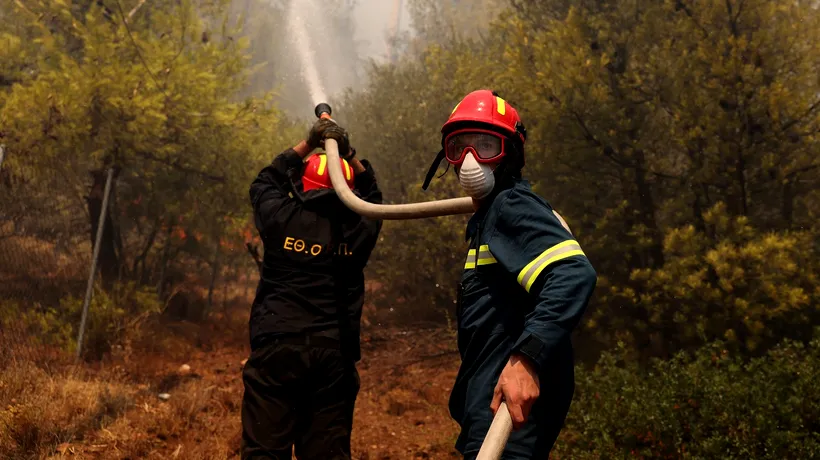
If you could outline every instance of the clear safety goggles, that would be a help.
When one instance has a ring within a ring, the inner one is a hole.
[[[459,165],[463,162],[467,152],[473,153],[475,159],[480,163],[487,163],[496,161],[505,155],[504,146],[504,137],[494,131],[475,129],[454,131],[445,138],[445,157],[452,165]]]

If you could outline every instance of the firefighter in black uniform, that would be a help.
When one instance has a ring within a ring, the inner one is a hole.
[[[332,189],[324,153],[318,153],[304,160],[328,138],[336,139],[340,152],[348,152],[341,161],[348,185],[364,200],[377,204],[383,201],[372,167],[366,160],[359,161],[349,143],[347,133],[332,120],[316,121],[306,140],[278,155],[271,164],[262,170],[249,189],[256,225],[264,246],[264,254],[261,275],[249,321],[251,354],[243,370],[242,436],[241,457],[245,459],[291,459],[293,447],[299,460],[322,460],[349,459],[354,404],[359,388],[359,379],[355,364],[360,358],[359,330],[365,288],[363,271],[378,238],[382,222],[361,217],[347,208]]]

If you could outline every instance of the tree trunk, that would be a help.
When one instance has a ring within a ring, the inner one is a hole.
[[[649,250],[649,254],[652,260],[649,265],[650,268],[660,268],[664,263],[663,245],[662,236],[656,221],[656,206],[654,202],[651,186],[647,180],[646,175],[645,159],[643,151],[637,151],[635,156],[636,166],[634,169],[635,177],[635,184],[638,195],[640,221],[646,228],[649,233],[651,244]]]
[[[204,320],[213,309],[214,291],[216,282],[219,275],[220,267],[219,241],[217,238],[217,241],[214,253],[212,268],[212,274],[209,286],[207,308],[202,313],[202,319]]]
[[[795,198],[794,183],[795,179],[786,179],[783,185],[782,192],[781,217],[782,221],[779,227],[785,229],[791,229],[793,222],[794,202]]]
[[[160,220],[158,217],[148,237],[147,241],[141,253],[134,260],[132,271],[134,278],[138,280],[141,285],[146,285],[149,281],[149,277],[146,268],[146,260],[149,253],[153,247],[160,227]]]
[[[174,230],[174,218],[172,217],[169,221],[169,227],[168,231],[159,262],[159,278],[157,284],[157,295],[160,300],[163,300],[166,276],[167,272],[167,267],[169,259],[171,246],[172,236],[171,236]]]
[[[741,150],[738,155],[736,162],[736,169],[735,171],[738,190],[737,192],[739,196],[737,198],[738,202],[737,206],[739,215],[744,216],[748,216],[748,200],[747,195],[746,172],[746,166],[745,159]]]
[[[106,289],[112,287],[119,277],[120,259],[117,249],[121,244],[116,239],[117,234],[114,230],[111,209],[109,209],[104,222],[103,232],[99,254],[99,271]],[[95,240],[104,197],[105,184],[107,175],[105,170],[96,170],[91,172],[93,182],[87,201],[91,225],[90,238],[93,247]],[[116,195],[115,181],[111,187],[111,196]],[[113,207],[112,203],[109,208]]]

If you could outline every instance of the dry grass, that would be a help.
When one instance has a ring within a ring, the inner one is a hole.
[[[216,459],[237,458],[240,440],[241,367],[247,355],[247,315],[253,290],[247,287],[247,280],[240,280],[216,291],[216,303],[208,321],[202,324],[151,317],[130,328],[102,361],[76,367],[63,351],[33,343],[23,330],[0,330],[0,459]],[[359,364],[362,385],[356,406],[352,446],[354,458],[368,460],[450,458],[457,431],[447,412],[447,400],[459,359],[454,350],[455,338],[445,331],[419,331],[412,333],[377,328],[364,319],[363,359]],[[34,241],[0,241],[0,271],[1,290],[27,302],[52,302],[71,277],[81,281],[77,267],[54,255],[53,248],[36,245]],[[48,263],[39,267],[19,264],[24,260]],[[36,276],[49,286],[31,285],[31,276]],[[202,288],[187,286],[196,295],[203,296]],[[179,372],[182,363],[190,364],[191,372]],[[171,394],[167,401],[158,398],[159,393]],[[371,307],[364,316],[378,317]]]
[[[50,374],[31,364],[14,362],[4,368],[0,375],[0,458],[19,459],[38,458],[56,451],[61,444],[82,439],[90,432],[101,429],[124,414],[133,401],[134,390],[123,384],[61,373]]]
[[[0,371],[0,458],[145,459],[216,459],[237,458],[240,438],[241,364],[247,356],[247,349],[228,340],[225,346],[194,347],[186,335],[166,339],[162,348],[156,345],[151,352],[142,355],[139,345],[154,336],[150,331],[131,344],[130,352],[78,371],[67,364],[42,368],[30,363],[15,362]],[[447,400],[458,363],[451,335],[444,331],[402,332],[391,330],[365,336],[363,347],[364,358],[359,365],[362,384],[356,407],[353,440],[354,458],[367,460],[451,458],[457,428],[447,413]],[[182,372],[178,369],[183,362],[190,365],[191,371]],[[166,402],[157,397],[162,391],[171,395]],[[208,337],[210,326],[203,326],[199,332]]]

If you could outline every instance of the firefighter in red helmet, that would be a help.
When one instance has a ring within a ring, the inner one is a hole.
[[[450,399],[451,416],[462,426],[456,446],[466,459],[475,458],[501,402],[505,400],[513,420],[513,430],[504,452],[504,459],[546,459],[560,431],[569,408],[574,389],[573,354],[570,336],[586,307],[597,282],[596,273],[567,224],[549,203],[534,193],[522,174],[526,131],[517,111],[494,91],[480,90],[468,94],[455,108],[442,128],[442,148],[423,185],[425,190],[443,158],[453,165],[463,190],[473,198],[476,209],[468,224],[466,235],[469,245],[458,293],[458,345],[462,361]]]
[[[350,441],[354,403],[360,386],[355,364],[360,358],[359,335],[364,293],[364,268],[377,241],[382,223],[354,214],[341,201],[331,186],[326,154],[318,153],[306,158],[330,137],[338,142],[340,152],[348,152],[340,161],[347,185],[366,201],[381,204],[382,198],[373,169],[367,160],[357,160],[355,149],[350,148],[346,131],[330,120],[320,119],[311,129],[306,140],[280,154],[258,174],[249,189],[256,225],[264,246],[261,274],[249,321],[251,354],[243,370],[242,435],[241,458],[246,459],[290,459],[294,448],[298,459],[333,460],[350,458]]]

